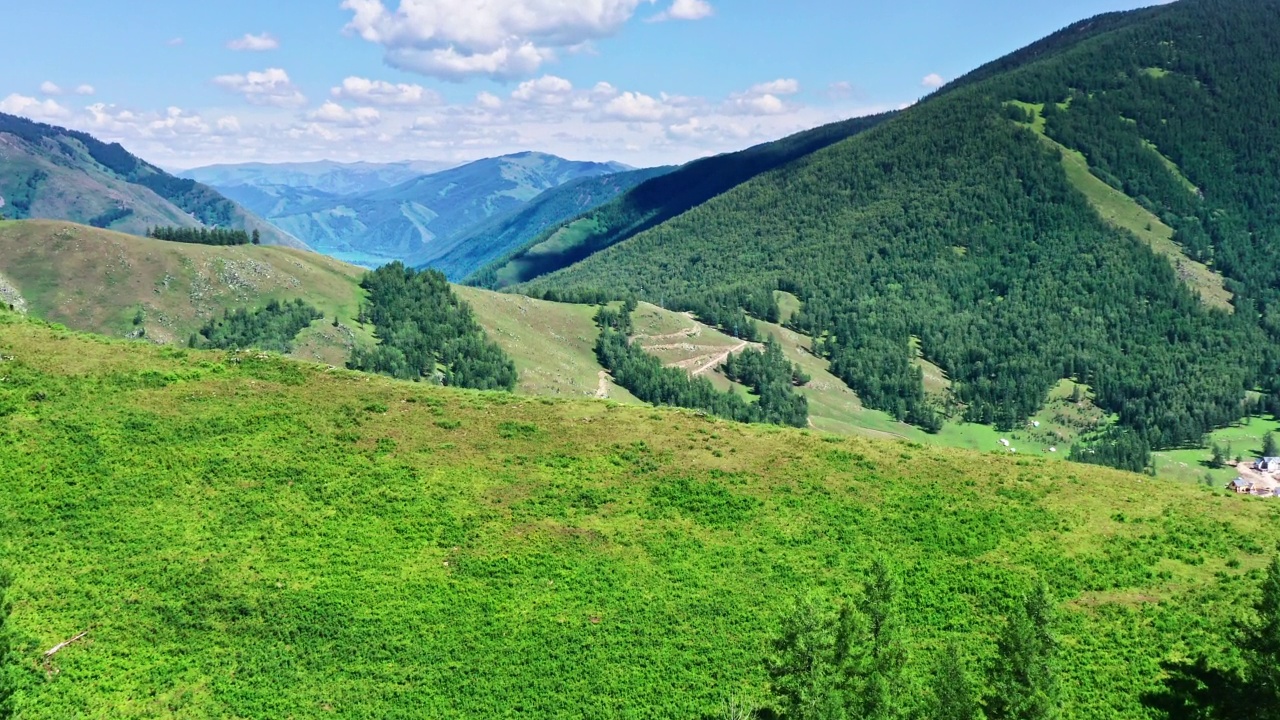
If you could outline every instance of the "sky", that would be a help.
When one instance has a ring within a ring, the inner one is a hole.
[[[8,0],[3,16],[9,31],[0,49],[0,111],[86,131],[172,170],[220,163],[420,160],[455,164],[528,149],[578,160],[618,161],[637,166],[671,164],[747,147],[832,121],[905,107],[962,74],[1081,19],[1104,12],[1142,7],[1155,0],[613,0],[177,0]]]

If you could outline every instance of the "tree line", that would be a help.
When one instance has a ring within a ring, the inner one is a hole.
[[[735,708],[734,717],[764,720],[1052,720],[1061,717],[1062,690],[1058,668],[1071,660],[1056,637],[1056,606],[1046,585],[1036,585],[1006,616],[995,639],[993,658],[983,664],[965,655],[957,644],[946,644],[935,653],[924,693],[917,692],[915,679],[907,677],[909,626],[894,574],[884,560],[876,560],[863,589],[852,602],[827,603],[809,598],[798,601],[784,618],[765,663],[769,679],[767,707],[752,709]],[[1227,641],[1234,658],[1225,665],[1202,657],[1163,664],[1164,675],[1156,690],[1146,693],[1141,701],[1154,715],[1172,720],[1273,720],[1280,716],[1280,558],[1275,558],[1267,570],[1249,617],[1236,622]]]
[[[238,229],[200,227],[196,228],[159,226],[148,229],[146,235],[151,238],[174,242],[220,246],[228,246],[252,244],[257,245],[261,242],[260,232],[255,229],[251,233]]]
[[[402,379],[423,380],[456,387],[514,390],[518,377],[514,363],[501,348],[490,340],[476,321],[471,308],[453,293],[444,275],[436,270],[414,270],[397,261],[366,274],[360,283],[369,295],[362,307],[360,321],[373,323],[378,344],[370,349],[357,348],[348,363],[350,369],[381,373]]]

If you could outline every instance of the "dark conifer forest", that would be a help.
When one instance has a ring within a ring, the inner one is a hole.
[[[986,69],[868,131],[756,178],[686,213],[562,270],[519,287],[541,296],[637,295],[670,305],[743,291],[790,290],[805,303],[789,324],[818,339],[819,350],[866,404],[928,429],[940,421],[911,363],[914,343],[953,380],[954,412],[966,419],[1012,429],[1026,422],[1059,379],[1072,378],[1093,387],[1098,401],[1128,432],[1101,439],[1107,458],[1198,443],[1205,432],[1243,416],[1247,390],[1275,395],[1280,314],[1280,139],[1273,119],[1280,116],[1280,67],[1273,40],[1280,35],[1280,1],[1188,0],[1177,5],[1085,22]],[[1094,174],[1172,226],[1185,254],[1222,274],[1233,297],[1233,313],[1205,305],[1182,281],[1179,269],[1132,234],[1107,223],[1064,173],[1061,154],[1007,104],[1013,101],[1044,106],[1046,136],[1085,155]],[[743,300],[727,298],[715,316],[754,311]]]

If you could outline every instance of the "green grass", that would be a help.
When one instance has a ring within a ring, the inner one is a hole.
[[[16,572],[12,624],[17,635],[20,717],[203,718],[243,717],[696,718],[715,712],[730,695],[758,701],[766,690],[762,659],[793,596],[855,593],[873,556],[887,556],[904,584],[912,697],[943,642],[956,641],[970,657],[988,658],[1002,617],[1033,582],[1046,580],[1058,599],[1065,717],[1140,718],[1139,695],[1157,683],[1164,658],[1214,651],[1280,533],[1280,505],[1086,466],[719,422],[687,412],[431,388],[257,355],[197,352],[83,337],[5,315],[0,324],[0,563]],[[87,629],[90,634],[36,670],[40,653]]]
[[[1169,258],[1180,278],[1200,296],[1206,305],[1231,312],[1233,295],[1224,285],[1224,278],[1211,268],[1188,257],[1173,240],[1174,230],[1123,192],[1111,187],[1092,173],[1083,154],[1065,147],[1046,135],[1042,104],[1036,105],[1015,101],[1008,103],[1033,112],[1034,120],[1030,127],[1048,144],[1061,154],[1063,167],[1070,182],[1081,192],[1108,223],[1128,231],[1152,248],[1154,252]],[[1195,192],[1195,188],[1172,162],[1162,156],[1170,169],[1190,191]],[[1153,153],[1159,151],[1152,145]]]
[[[1212,469],[1209,465],[1212,455],[1208,447],[1215,444],[1228,450],[1227,459],[1233,461],[1238,455],[1247,461],[1261,456],[1264,435],[1269,432],[1280,434],[1280,422],[1273,418],[1253,417],[1229,427],[1210,433],[1207,448],[1199,448],[1165,451],[1154,453],[1155,466],[1158,477],[1191,482],[1203,482],[1206,476],[1212,477],[1215,487],[1224,486],[1236,478],[1237,474],[1233,468]]]

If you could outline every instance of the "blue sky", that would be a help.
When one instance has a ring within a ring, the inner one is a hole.
[[[1084,17],[1151,4],[1132,0],[988,1],[908,0],[887,3],[852,0],[226,0],[215,3],[187,0],[17,0],[3,11],[8,27],[52,30],[8,33],[1,49],[0,110],[87,130],[167,167],[189,167],[220,162],[414,159],[459,162],[528,148],[579,159],[618,160],[635,165],[670,163],[743,147],[833,120],[908,105],[937,85]]]

